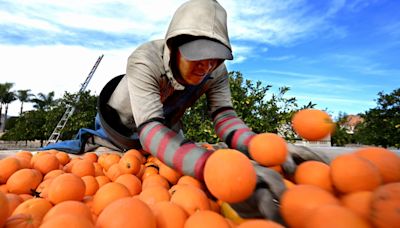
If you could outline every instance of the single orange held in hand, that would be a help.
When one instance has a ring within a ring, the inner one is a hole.
[[[244,200],[252,194],[255,188],[257,179],[255,170],[249,158],[239,151],[231,149],[219,149],[211,154],[206,163],[204,169],[204,178],[206,186],[215,197],[223,201],[230,203],[239,202]]]
[[[287,150],[286,141],[281,137],[276,134],[272,133],[263,133],[254,136],[250,141],[248,147],[249,152],[252,158],[259,163],[264,166],[273,166],[280,165],[286,161],[287,154]]]
[[[335,129],[335,125],[330,116],[325,112],[321,110],[313,109],[304,109],[295,113],[292,118],[292,126],[294,130],[297,134],[305,139],[312,141],[316,141],[320,140],[329,135],[333,133]]]

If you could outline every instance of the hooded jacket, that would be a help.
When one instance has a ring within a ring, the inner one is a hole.
[[[175,78],[173,69],[176,40],[184,35],[207,37],[218,41],[231,49],[227,28],[226,11],[216,0],[190,0],[179,7],[173,16],[166,34],[165,39],[157,40],[146,43],[137,48],[129,57],[125,76],[118,82],[107,103],[110,111],[115,113],[113,122],[125,129],[125,135],[133,139],[139,139],[142,147],[168,165],[187,175],[194,176],[202,180],[202,173],[205,162],[211,152],[185,139],[182,134],[178,134],[180,121],[186,109],[190,107],[198,100],[201,95],[206,94],[208,108],[213,118],[216,131],[222,140],[228,141],[228,145],[240,146],[245,145],[253,134],[237,116],[232,107],[231,98],[226,66],[222,63],[198,85],[190,86],[180,84]],[[233,135],[239,128],[241,133]]]
[[[113,108],[117,111],[122,123],[132,129],[134,129],[147,121],[154,119],[162,119],[168,127],[173,127],[181,118],[187,108],[192,106],[199,97],[205,93],[207,97],[210,113],[214,112],[222,107],[232,106],[227,74],[226,65],[222,64],[208,76],[206,81],[196,86],[184,86],[178,82],[172,72],[171,65],[171,55],[176,54],[171,52],[175,47],[168,46],[173,39],[181,35],[203,36],[211,38],[219,41],[230,48],[230,44],[228,36],[225,10],[219,5],[217,1],[209,0],[193,0],[184,4],[178,9],[173,17],[166,34],[165,39],[153,41],[142,45],[135,50],[130,56],[128,60],[126,75],[121,81],[113,93],[108,103]]]

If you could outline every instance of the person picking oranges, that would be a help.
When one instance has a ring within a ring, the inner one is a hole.
[[[237,150],[250,157],[248,149],[249,142],[257,135],[239,118],[233,107],[228,77],[228,72],[224,61],[233,59],[232,50],[228,34],[227,23],[227,15],[225,10],[216,0],[190,0],[180,6],[176,11],[169,25],[165,38],[148,42],[140,46],[129,56],[126,70],[126,74],[115,77],[108,82],[101,92],[98,101],[98,112],[95,130],[87,129],[81,129],[76,139],[48,145],[42,149],[56,149],[78,154],[89,151],[101,146],[122,152],[134,148],[147,151],[169,166],[183,174],[192,176],[203,181],[204,166],[213,152],[185,138],[183,134],[181,119],[185,111],[192,106],[202,95],[206,95],[208,103],[208,110],[213,121],[215,131],[219,137],[229,148]],[[254,163],[257,176],[257,187],[254,194],[248,199],[253,210],[265,217],[273,217],[276,205],[273,205],[273,200],[278,200],[284,189],[282,178],[277,177],[273,171]]]

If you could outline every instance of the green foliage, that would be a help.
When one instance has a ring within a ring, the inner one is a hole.
[[[355,136],[357,141],[363,144],[380,146],[387,147],[393,147],[400,148],[400,88],[396,89],[389,94],[385,94],[382,92],[377,93],[379,97],[377,100],[377,107],[370,110],[361,115],[364,120],[365,121],[356,128]]]
[[[75,106],[75,111],[73,115],[69,119],[65,127],[62,132],[61,139],[65,140],[74,138],[80,128],[87,128],[94,129],[95,124],[94,123],[97,110],[96,108],[97,102],[97,96],[90,95],[90,91],[86,91],[81,94],[79,101]],[[66,93],[63,98],[61,104],[62,109],[57,112],[59,115],[57,122],[60,120],[65,111],[65,107],[68,105],[72,105],[75,102],[77,94],[72,94]],[[56,126],[54,124],[53,128]]]
[[[9,130],[2,136],[1,140],[13,140],[17,141],[22,140],[44,140],[45,138],[46,112],[42,110],[34,110],[32,111],[28,111],[22,114],[15,122],[15,126]]]
[[[3,140],[47,140],[60,120],[66,109],[67,105],[73,105],[77,94],[70,94],[66,92],[63,98],[54,103],[52,96],[43,96],[47,102],[36,101],[38,105],[36,110],[25,112],[16,120],[15,119],[14,127],[8,130],[2,137]],[[80,128],[94,128],[94,118],[96,114],[96,106],[97,96],[91,95],[89,90],[80,96],[80,101],[75,105],[76,109],[73,115],[69,119],[65,127],[61,133],[61,139],[64,140],[73,138]]]
[[[268,93],[272,85],[263,86],[262,82],[258,81],[254,84],[251,80],[245,80],[240,72],[230,72],[228,76],[231,90],[233,106],[239,117],[256,133],[270,132],[282,134],[288,140],[293,139],[294,135],[289,123],[294,112],[300,109],[315,106],[311,103],[303,107],[299,107],[295,98],[285,98],[286,93],[290,90],[288,87],[279,88],[279,94],[272,94]],[[185,127],[185,135],[192,140],[202,142],[215,143],[219,141],[218,137],[216,136],[210,116],[208,112],[206,99],[203,95],[198,102],[186,112],[183,118],[183,122]]]

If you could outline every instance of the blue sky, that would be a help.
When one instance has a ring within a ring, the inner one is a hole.
[[[286,86],[291,88],[285,97],[296,97],[299,104],[315,103],[317,108],[326,109],[334,116],[341,112],[352,114],[362,113],[376,106],[377,92],[389,93],[400,86],[400,2],[393,0],[326,0],[322,1],[300,0],[240,0],[219,0],[220,4],[228,11],[228,25],[235,59],[227,63],[228,69],[242,72],[245,78],[255,81],[261,81],[266,85],[272,85],[271,93],[276,93],[279,87]],[[163,38],[170,19],[176,8],[185,1],[179,0],[132,0],[128,1],[118,0],[29,0],[0,0],[0,83],[9,82],[15,83],[14,90],[31,89],[34,94],[55,91],[57,96],[61,97],[65,91],[77,92],[100,54],[105,55],[90,83],[88,89],[97,94],[109,79],[125,72],[126,61],[131,52],[140,44],[149,40]],[[17,116],[20,104],[17,100],[10,105],[9,114]]]

